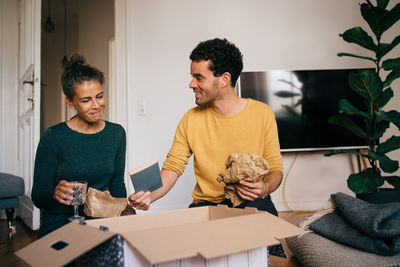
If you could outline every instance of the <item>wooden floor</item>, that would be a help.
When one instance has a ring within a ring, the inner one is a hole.
[[[282,244],[282,245],[287,255],[287,259],[283,258],[274,256],[270,256],[270,265],[273,267],[300,267],[302,266],[287,246],[284,240],[283,239]],[[307,218],[311,216],[314,212],[304,212],[300,211],[298,212],[279,212],[279,217],[295,225],[299,225],[299,223],[303,221]]]
[[[26,246],[36,240],[37,231],[33,231],[26,226],[18,217],[15,222],[15,226],[17,227],[17,233],[10,239],[8,235],[8,228],[6,220],[0,220],[0,266],[24,267],[29,265],[24,262],[17,257],[14,252]],[[270,263],[272,267],[300,267],[301,265],[291,253],[283,241],[283,246],[288,258],[284,259],[279,257],[270,256]],[[296,225],[312,214],[309,212],[280,212],[279,217]]]
[[[9,238],[8,226],[6,220],[0,220],[0,266],[29,266],[13,253],[16,251],[26,246],[32,242],[36,240],[36,236],[37,232],[32,230],[28,227],[17,217],[15,224],[17,231],[15,235],[11,238]]]

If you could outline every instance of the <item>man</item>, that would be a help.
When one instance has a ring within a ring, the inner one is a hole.
[[[280,151],[277,129],[274,113],[266,104],[250,99],[239,98],[234,91],[235,84],[243,68],[242,55],[236,46],[225,39],[213,39],[199,43],[190,55],[192,79],[189,86],[195,94],[195,101],[198,106],[191,109],[184,115],[177,128],[173,144],[163,165],[161,173],[163,186],[154,192],[139,192],[129,196],[130,205],[138,209],[145,210],[149,209],[151,203],[165,195],[174,185],[179,177],[183,172],[190,156],[194,154],[194,168],[197,182],[192,194],[194,202],[188,207],[195,207],[222,203],[232,207],[232,202],[224,197],[224,183],[218,183],[216,179],[219,173],[224,171],[226,158],[232,153],[255,153],[265,158],[269,164],[270,170],[263,180],[258,182],[251,182],[241,181],[236,187],[238,193],[244,201],[238,208],[249,206],[278,215],[269,195],[280,186],[282,178],[282,158]]]

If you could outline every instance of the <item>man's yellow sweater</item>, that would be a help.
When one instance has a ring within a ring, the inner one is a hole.
[[[223,201],[224,197],[224,184],[216,181],[218,174],[224,171],[225,167],[225,163],[230,153],[255,153],[264,157],[270,165],[270,171],[278,170],[283,171],[278,135],[275,116],[271,108],[265,104],[248,98],[248,103],[242,111],[232,116],[222,116],[214,112],[212,108],[205,108],[195,107],[189,110],[181,120],[177,128],[173,144],[163,165],[163,169],[173,170],[180,176],[183,172],[190,156],[194,153],[194,169],[197,182],[192,194],[194,203],[205,201],[210,201],[216,203]]]

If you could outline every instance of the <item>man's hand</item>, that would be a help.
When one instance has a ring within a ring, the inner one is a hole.
[[[148,210],[152,202],[157,200],[163,196],[173,187],[176,182],[178,178],[178,174],[174,171],[162,169],[161,173],[161,177],[163,186],[156,190],[150,193],[149,191],[145,192],[141,191],[133,194],[128,197],[129,202],[131,207],[133,207],[139,210]]]
[[[128,198],[130,206],[139,210],[148,210],[150,207],[151,200],[150,197],[150,191],[145,192],[141,191],[140,192],[130,195]]]
[[[279,186],[282,180],[283,175],[281,171],[271,171],[265,175],[263,181],[255,182],[240,181],[238,185],[235,186],[240,197],[245,200],[252,201],[259,198],[264,198],[276,190]]]
[[[242,199],[250,201],[253,201],[259,198],[264,198],[269,195],[268,185],[262,181],[256,182],[249,182],[241,180],[240,182],[239,180],[239,184],[235,185],[237,192]]]
[[[65,180],[61,180],[57,186],[56,187],[54,192],[54,196],[53,196],[56,200],[62,204],[66,205],[70,205],[70,203],[73,199],[72,194],[75,192],[69,187],[69,183]]]

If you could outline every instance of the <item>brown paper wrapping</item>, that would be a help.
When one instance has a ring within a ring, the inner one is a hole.
[[[127,204],[124,210],[122,211],[120,216],[122,216],[135,215],[136,213],[135,209],[129,206],[131,205]]]
[[[225,198],[230,199],[234,207],[239,205],[245,201],[237,194],[234,184],[238,183],[241,180],[252,182],[257,182],[262,180],[264,176],[268,173],[269,167],[268,162],[264,158],[257,154],[249,153],[234,153],[229,155],[225,164],[226,168],[223,172],[218,175],[217,180],[219,182],[224,182],[226,185],[224,190],[225,194]]]
[[[95,218],[104,218],[111,217],[120,216],[125,209],[127,205],[127,198],[116,198],[112,197],[109,191],[105,191],[103,192],[93,188],[89,187],[86,199],[84,206],[84,213],[88,216]]]

